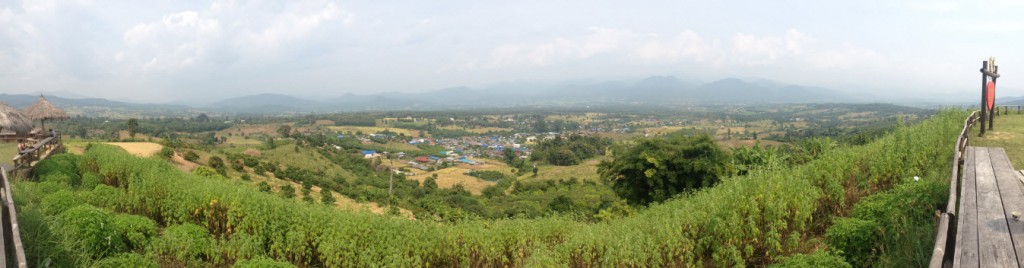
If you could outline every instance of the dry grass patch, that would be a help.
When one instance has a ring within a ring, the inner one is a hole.
[[[443,188],[448,189],[453,187],[458,184],[461,184],[466,190],[475,195],[480,195],[484,188],[497,184],[494,182],[487,181],[464,174],[473,169],[466,167],[469,165],[460,165],[458,166],[444,169],[415,175],[407,178],[415,180],[422,184],[426,179],[436,173],[438,177],[436,181],[439,188]]]
[[[163,147],[162,145],[156,143],[148,142],[109,142],[105,144],[115,145],[122,148],[128,152],[134,155],[141,157],[146,157],[151,156],[159,152]]]

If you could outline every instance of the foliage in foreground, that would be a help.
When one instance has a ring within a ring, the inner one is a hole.
[[[873,219],[898,219],[893,221],[876,221],[887,235],[900,219],[920,217],[920,211],[934,211],[934,207],[913,207],[903,210],[851,209],[860,198],[907,182],[903,179],[917,174],[925,181],[939,181],[948,173],[949,151],[965,114],[961,112],[944,112],[917,126],[903,127],[867,146],[837,149],[808,164],[783,171],[752,170],[747,176],[724,179],[717,185],[654,205],[629,217],[588,224],[558,217],[524,220],[485,220],[446,224],[340,211],[323,205],[311,205],[265,193],[245,183],[182,173],[158,158],[139,159],[111,146],[93,146],[82,156],[60,155],[36,170],[41,182],[17,182],[15,196],[30,266],[41,266],[43,262],[79,267],[109,263],[136,263],[140,266],[207,266],[254,265],[256,258],[269,264],[284,261],[299,266],[353,267],[488,266],[758,266],[783,261],[783,267],[804,267],[822,264],[846,266],[829,253],[807,254],[835,216],[868,215]],[[136,214],[153,220],[159,232],[146,238],[148,227],[128,228],[113,223],[102,241],[91,234],[73,235],[67,230],[100,222],[117,222],[116,217]],[[931,251],[881,241],[880,255],[927,255]],[[87,205],[65,208],[66,201],[42,201],[47,197],[62,191],[74,194],[52,199],[82,199]],[[923,266],[913,258],[891,260],[888,264],[907,267]],[[78,178],[97,177],[102,184],[89,188]],[[70,215],[83,215],[91,220],[80,222]],[[933,227],[926,224],[920,228],[930,233]],[[930,243],[926,235],[920,243]],[[82,238],[81,244],[69,243]]]

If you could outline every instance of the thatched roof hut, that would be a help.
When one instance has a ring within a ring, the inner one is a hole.
[[[7,130],[12,131],[20,135],[24,135],[30,132],[33,126],[31,119],[20,111],[0,101],[0,131]]]
[[[45,129],[45,120],[56,119],[65,119],[69,118],[66,112],[60,109],[51,103],[42,95],[40,95],[38,101],[24,109],[24,113],[33,120],[39,120]]]

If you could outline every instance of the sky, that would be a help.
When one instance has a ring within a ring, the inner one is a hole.
[[[708,82],[729,77],[768,79],[786,83],[829,88],[854,93],[950,101],[978,97],[981,61],[995,55],[1000,68],[999,96],[1023,95],[1024,45],[1024,1],[477,1],[182,1],[0,0],[0,93],[60,92],[83,96],[152,103],[212,100],[261,93],[276,93],[315,98],[387,92],[418,92],[458,86],[480,87],[518,81],[602,81],[635,79],[666,74],[687,80]]]

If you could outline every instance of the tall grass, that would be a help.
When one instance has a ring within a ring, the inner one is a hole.
[[[946,110],[918,125],[900,128],[869,145],[826,151],[820,159],[788,170],[755,171],[746,176],[724,179],[719,185],[654,205],[630,217],[590,224],[559,217],[537,219],[483,220],[446,224],[343,211],[320,205],[308,204],[263,193],[246,184],[185,174],[158,158],[136,158],[112,146],[91,146],[82,157],[64,156],[36,170],[43,182],[19,182],[15,189],[20,211],[33,217],[22,217],[22,231],[45,239],[25,239],[36,267],[44,257],[79,251],[62,242],[73,238],[49,230],[64,230],[45,219],[62,218],[38,208],[43,196],[70,189],[89,205],[112,213],[140,215],[152,219],[161,231],[147,246],[117,248],[159,261],[161,265],[200,266],[224,266],[255,258],[285,261],[301,267],[351,267],[384,266],[394,267],[453,266],[630,266],[634,267],[759,266],[776,262],[789,255],[819,251],[825,247],[820,240],[834,217],[852,215],[854,205],[863,197],[904,184],[914,175],[939,184],[948,179],[951,148],[966,112]],[[879,253],[894,265],[918,266],[917,257],[930,254],[930,250],[883,240]],[[92,252],[62,259],[51,258],[74,267],[116,256],[117,252]],[[92,189],[71,183],[63,183],[50,173],[64,173],[81,178],[96,176],[102,184]],[[887,234],[929,231],[933,228],[907,228],[896,220],[879,223]],[[894,210],[892,217],[920,218],[918,211],[935,211],[933,207],[908,208],[909,216]],[[205,240],[203,248],[181,247],[174,243]],[[126,231],[113,228],[109,237],[127,239]],[[202,228],[208,238],[196,237],[194,225]],[[908,254],[905,260],[895,254]]]

